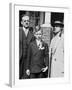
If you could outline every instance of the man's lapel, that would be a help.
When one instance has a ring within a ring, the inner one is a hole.
[[[22,31],[23,37],[23,38],[27,38],[23,29],[22,27],[22,29],[23,33]]]
[[[29,44],[33,36],[33,35],[29,30],[28,33],[27,38],[28,44]]]

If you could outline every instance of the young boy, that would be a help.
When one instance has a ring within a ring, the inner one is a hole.
[[[43,41],[42,40],[42,31],[39,29],[41,28],[37,29],[36,29],[34,34],[35,38],[35,40],[34,41],[30,43],[28,53],[27,63],[28,61],[27,66],[26,73],[29,77],[30,75],[30,78],[44,78],[48,76],[48,71],[49,61],[49,57],[48,52],[49,54],[48,50],[49,52],[48,47],[48,45]]]

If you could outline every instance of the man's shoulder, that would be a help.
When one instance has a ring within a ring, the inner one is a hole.
[[[22,37],[23,29],[22,27],[19,27],[19,36]]]
[[[33,27],[29,27],[29,31],[33,33]]]
[[[23,27],[19,27],[19,31],[22,31],[23,29]]]
[[[30,35],[32,41],[36,40],[35,39],[35,37],[33,33],[33,32],[29,31],[29,35]]]

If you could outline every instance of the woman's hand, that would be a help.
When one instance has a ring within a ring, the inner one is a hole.
[[[40,69],[43,71],[41,72],[46,72],[48,68],[48,66],[46,66],[47,67]]]

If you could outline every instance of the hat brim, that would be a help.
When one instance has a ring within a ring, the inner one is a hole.
[[[55,23],[54,22],[53,27],[57,26],[64,27],[64,24],[59,23]]]

